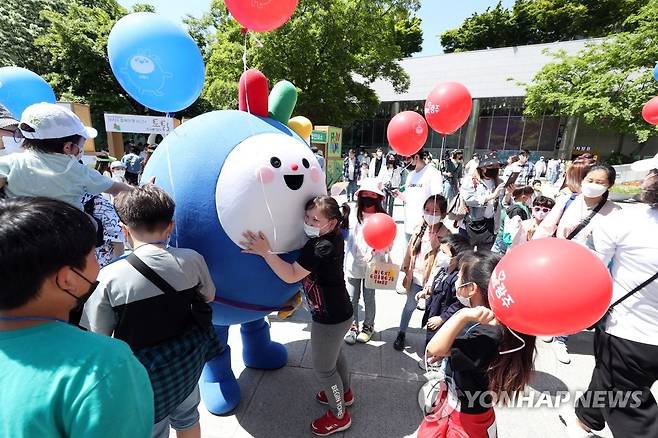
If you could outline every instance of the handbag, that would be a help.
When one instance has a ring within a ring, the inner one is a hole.
[[[447,217],[449,220],[456,221],[462,220],[468,212],[468,208],[463,198],[459,192],[453,199],[450,203],[448,208]]]
[[[399,266],[390,262],[390,258],[387,256],[388,261],[372,261],[368,264],[365,282],[365,287],[372,289],[389,290],[395,290],[396,288],[400,270]]]
[[[609,307],[605,314],[594,324],[587,329],[592,330],[604,331],[607,319],[614,307],[639,291],[643,289],[658,278],[658,271],[655,274],[619,299],[609,306]]]

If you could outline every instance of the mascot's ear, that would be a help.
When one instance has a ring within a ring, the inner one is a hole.
[[[263,117],[268,117],[268,97],[269,85],[268,80],[263,73],[255,69],[250,69],[243,73],[239,82],[239,110]]]
[[[287,125],[295,107],[297,100],[297,91],[294,85],[290,82],[285,80],[277,83],[273,88],[270,95],[269,104],[269,116],[285,125]]]

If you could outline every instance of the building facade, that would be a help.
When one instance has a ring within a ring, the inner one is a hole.
[[[445,150],[463,149],[467,158],[473,154],[496,150],[503,157],[527,148],[535,159],[541,157],[571,159],[586,152],[605,158],[615,153],[637,158],[652,156],[658,151],[658,138],[653,138],[643,144],[638,144],[630,137],[605,128],[588,126],[578,119],[560,116],[546,111],[541,117],[531,118],[523,116],[525,92],[525,86],[545,64],[554,60],[551,54],[560,51],[575,55],[589,43],[595,44],[600,40],[592,39],[464,52],[403,59],[401,65],[410,77],[410,87],[406,93],[397,94],[389,82],[377,81],[371,84],[381,102],[378,113],[374,119],[359,121],[344,129],[344,148],[361,147],[369,150],[378,147],[389,148],[385,131],[391,118],[399,112],[409,110],[423,113],[425,99],[436,84],[448,81],[458,81],[468,88],[473,98],[473,109],[469,121],[455,133],[444,138],[432,130],[425,145],[436,158]]]

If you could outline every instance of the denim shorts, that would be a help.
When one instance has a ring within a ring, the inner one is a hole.
[[[168,438],[170,435],[170,427],[178,431],[186,430],[198,423],[200,418],[198,407],[200,400],[200,394],[198,384],[192,393],[175,409],[173,413],[154,425],[152,436],[154,438]]]

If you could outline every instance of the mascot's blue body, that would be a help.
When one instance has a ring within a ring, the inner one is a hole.
[[[324,175],[307,144],[284,124],[271,118],[258,116],[242,111],[215,111],[195,118],[183,124],[165,138],[149,161],[142,180],[155,176],[157,184],[169,193],[176,201],[175,228],[170,241],[173,246],[192,248],[203,255],[208,265],[217,290],[213,310],[213,323],[225,350],[205,366],[200,384],[204,404],[214,414],[230,413],[240,401],[240,389],[230,366],[230,348],[227,344],[229,325],[240,324],[243,343],[243,360],[248,368],[275,369],[284,366],[287,360],[287,352],[284,346],[270,340],[269,327],[264,318],[268,313],[281,309],[299,290],[299,284],[286,284],[274,274],[261,257],[243,254],[239,244],[245,231],[263,231],[270,240],[273,250],[292,262],[305,241],[303,229],[304,204],[312,197],[326,193]]]

